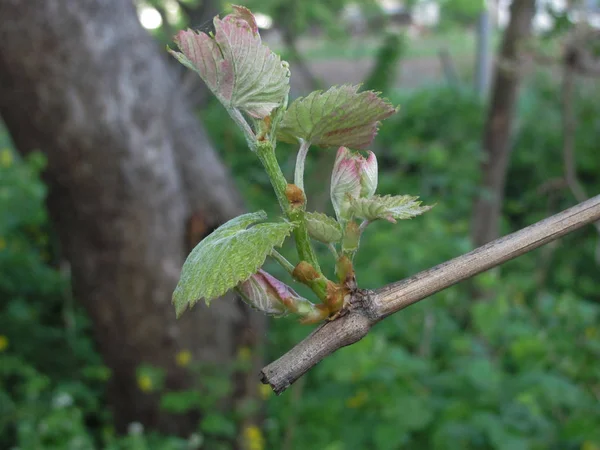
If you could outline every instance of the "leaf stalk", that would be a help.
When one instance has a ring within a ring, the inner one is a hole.
[[[309,142],[302,139],[300,140],[301,144],[297,156],[295,170],[294,179],[294,183],[304,192],[304,185],[303,183],[305,166],[305,162],[310,146]]]

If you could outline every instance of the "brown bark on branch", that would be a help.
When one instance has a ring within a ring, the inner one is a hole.
[[[410,278],[386,286],[375,291],[359,290],[352,294],[350,305],[344,316],[322,325],[301,342],[280,358],[261,370],[261,382],[270,385],[277,394],[282,392],[321,360],[342,347],[353,344],[366,336],[372,326],[386,317],[455,284],[555,240],[590,223],[600,220],[600,194],[584,202],[514,233],[501,238],[461,256],[422,272]]]

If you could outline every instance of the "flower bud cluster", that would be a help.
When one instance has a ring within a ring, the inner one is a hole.
[[[360,153],[352,151],[345,147],[340,147],[337,153],[332,174],[330,191],[331,199],[337,217],[340,222],[351,219],[351,205],[352,199],[363,198],[369,198],[373,196],[376,190],[378,181],[378,169],[377,160],[373,152],[368,151],[367,157],[363,157]]]

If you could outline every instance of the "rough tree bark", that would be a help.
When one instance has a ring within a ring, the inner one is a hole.
[[[477,247],[499,237],[499,225],[504,194],[506,173],[511,151],[511,136],[520,83],[520,76],[516,68],[519,46],[530,36],[532,20],[535,13],[535,0],[513,0],[510,10],[510,21],[504,35],[500,51],[497,59],[491,95],[483,137],[482,185],[481,194],[475,199],[472,223],[472,240]]]
[[[232,300],[215,302],[210,309],[199,307],[176,321],[170,299],[184,259],[192,246],[210,231],[242,210],[241,202],[224,167],[218,159],[177,85],[163,53],[140,25],[132,2],[119,0],[0,0],[0,113],[21,152],[40,150],[48,156],[49,210],[60,238],[64,255],[71,262],[74,294],[85,306],[91,318],[98,347],[112,373],[109,397],[119,430],[134,420],[164,431],[184,434],[196,428],[197,415],[173,417],[159,411],[157,396],[141,392],[136,385],[135,368],[144,363],[166,369],[166,388],[183,389],[191,383],[187,371],[174,364],[177,351],[188,349],[197,361],[224,364],[231,362],[240,346],[252,346],[261,334],[264,319]],[[239,378],[234,398],[224,401],[228,406],[250,394],[257,385]]]

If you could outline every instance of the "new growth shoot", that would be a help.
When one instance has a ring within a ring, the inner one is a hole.
[[[197,72],[245,135],[250,151],[254,152],[268,175],[284,216],[282,220],[269,223],[263,211],[243,215],[228,221],[199,243],[186,259],[173,299],[178,315],[201,299],[208,303],[234,288],[252,308],[274,316],[296,314],[304,323],[315,323],[336,317],[348,307],[348,300],[357,287],[352,261],[359,249],[361,235],[371,222],[382,219],[392,222],[417,216],[430,209],[411,196],[377,196],[378,166],[375,154],[365,150],[372,144],[380,122],[398,110],[374,91],[359,92],[359,86],[345,85],[311,93],[288,104],[290,70],[287,63],[262,43],[254,15],[243,6],[233,6],[233,12],[223,18],[214,17],[215,33],[207,34],[190,30],[179,32],[174,39],[181,52],[169,50],[183,65]],[[336,217],[306,210],[306,193],[304,189],[304,161],[312,147],[338,149],[331,177],[331,199]],[[310,287],[318,300],[316,304],[300,296],[290,287],[261,269],[267,257],[271,257],[285,268],[296,281]],[[277,140],[298,145],[294,183],[288,182],[279,165],[275,152]],[[329,280],[324,274],[313,247],[313,241],[326,245],[336,257],[335,280]],[[276,251],[290,235],[294,237],[298,258],[296,263],[288,261]]]

